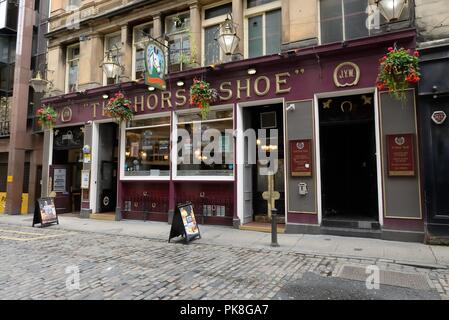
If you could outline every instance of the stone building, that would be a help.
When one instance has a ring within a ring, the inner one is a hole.
[[[427,241],[432,243],[449,242],[449,200],[448,196],[449,184],[449,170],[446,164],[449,160],[449,123],[446,118],[449,113],[449,81],[447,77],[447,71],[449,67],[449,8],[446,1],[442,0],[428,1],[416,0],[416,25],[418,32],[418,46],[421,56],[422,79],[419,86],[419,118],[421,130],[422,175],[424,179],[424,209],[426,216],[426,227]]]
[[[40,105],[41,93],[37,93],[29,86],[29,81],[37,70],[45,65],[46,51],[46,40],[44,36],[46,32],[49,4],[48,0],[33,1],[0,0],[0,7],[0,214],[26,214],[34,211],[35,198],[41,194],[40,184],[42,165],[42,145],[43,137],[42,130],[35,123],[35,110]]]
[[[407,100],[403,104],[376,87],[379,59],[394,45],[414,50],[417,45],[413,1],[382,0],[380,9],[373,0],[326,0],[122,1],[58,1],[52,1],[48,34],[48,68],[55,71],[47,75],[55,83],[51,96],[43,101],[57,110],[59,115],[56,127],[44,133],[43,195],[54,194],[58,213],[79,212],[81,217],[170,221],[178,203],[193,202],[198,222],[227,225],[245,229],[265,230],[270,215],[269,208],[274,203],[286,232],[328,233],[414,241],[422,241],[424,237],[418,125],[415,106],[415,88],[411,87],[406,91]],[[204,81],[217,90],[218,99],[213,102],[207,119],[202,119],[200,109],[190,103],[190,90],[196,79]],[[109,101],[119,93],[131,101],[134,119],[117,124],[107,111]],[[209,163],[206,149],[208,128],[218,132],[218,156],[231,161]],[[273,181],[261,172],[271,163],[277,163]],[[268,135],[256,135],[253,140],[240,133],[247,130]],[[181,140],[180,132],[190,133],[193,140]],[[230,38],[222,45],[227,25]],[[199,143],[193,136],[201,132]],[[396,148],[403,148],[405,152],[395,153]],[[263,157],[274,155],[269,161]]]

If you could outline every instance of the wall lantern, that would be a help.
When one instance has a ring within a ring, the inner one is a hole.
[[[224,22],[219,25],[218,34],[216,40],[223,51],[228,56],[233,54],[235,50],[238,45],[240,40],[236,32],[236,26],[232,20],[232,15],[228,14]]]
[[[30,79],[29,84],[31,85],[35,92],[40,93],[46,92],[49,87],[50,89],[51,82],[47,80],[42,78],[40,71],[38,71],[35,78]]]
[[[382,14],[389,22],[394,21],[399,19],[406,5],[408,0],[375,0],[377,5],[379,9]]]
[[[123,68],[119,62],[117,56],[112,54],[114,50],[110,50],[106,53],[104,61],[102,62],[100,66],[105,74],[107,78],[115,78],[118,83],[118,79],[121,74],[122,68]],[[116,50],[114,51],[118,51],[118,47]]]

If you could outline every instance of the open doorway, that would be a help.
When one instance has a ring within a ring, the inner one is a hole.
[[[322,209],[323,224],[328,220],[378,221],[378,201],[377,178],[376,146],[374,112],[374,94],[367,94],[328,98],[318,100],[319,114],[321,177]]]
[[[98,151],[98,166],[97,173],[98,171],[97,188],[97,208],[96,212],[101,213],[108,213],[115,212],[116,205],[117,183],[118,146],[118,125],[115,123],[100,123],[98,129],[99,136]]]
[[[277,157],[277,170],[274,175],[273,184],[273,190],[279,193],[279,197],[275,202],[275,207],[278,211],[278,223],[285,224],[285,196],[284,173],[284,139],[283,104],[273,104],[260,106],[246,107],[242,108],[242,113],[243,131],[250,129],[254,130],[257,137],[256,141],[245,138],[243,147],[244,155],[243,180],[242,184],[243,188],[243,225],[251,222],[263,224],[267,224],[271,221],[269,211],[268,201],[264,197],[264,192],[269,191],[269,177],[261,172],[264,166],[263,159],[259,159],[259,155],[255,146],[248,144],[256,143],[257,147],[264,150],[264,147],[276,148]],[[262,138],[257,134],[259,129],[266,129],[266,137]],[[277,144],[274,135],[271,137],[270,130],[277,130]],[[270,150],[265,150],[268,157]]]

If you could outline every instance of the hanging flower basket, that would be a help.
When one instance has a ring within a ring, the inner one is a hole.
[[[209,83],[202,80],[194,79],[191,87],[190,88],[190,104],[199,108],[201,113],[202,118],[203,120],[207,119],[210,108],[210,104],[216,100],[218,96],[217,89],[211,88]]]
[[[123,121],[130,121],[133,117],[134,113],[131,109],[132,104],[130,100],[126,99],[122,92],[116,92],[113,97],[109,99],[106,109],[107,114],[116,120],[119,124]]]
[[[38,109],[37,112],[37,120],[38,124],[44,128],[49,129],[53,128],[56,123],[57,116],[57,112],[50,106],[46,106],[44,105]]]
[[[390,94],[396,99],[404,102],[406,99],[406,95],[405,90],[411,85],[415,84],[420,80],[419,63],[419,51],[415,51],[412,55],[410,51],[403,48],[398,49],[390,47],[387,54],[380,59],[380,68],[377,80],[377,88],[380,90],[388,89]]]

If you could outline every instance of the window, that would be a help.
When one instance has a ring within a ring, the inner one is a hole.
[[[106,36],[105,39],[105,55],[109,53],[113,61],[117,61],[120,65],[121,63],[121,36],[120,34],[116,34],[114,35]],[[106,75],[102,75],[104,76],[104,84],[107,85],[114,84],[118,82],[118,77],[116,78],[107,78]]]
[[[249,58],[277,53],[281,51],[282,37],[282,18],[280,1],[267,1],[261,0],[255,1],[247,0],[247,8],[245,12],[247,27],[247,31],[246,56]]]
[[[369,31],[366,26],[366,22],[368,15],[366,11],[368,6],[368,0],[321,0],[320,5],[321,44],[328,43],[337,42],[369,36]]]
[[[189,31],[190,25],[190,16],[188,12],[167,17],[165,23],[166,32],[169,38],[168,44],[169,46],[169,71],[173,72],[185,70],[193,62],[191,58],[191,47]]]
[[[200,112],[179,113],[177,119],[177,154],[178,160],[176,176],[181,177],[196,177],[200,176],[231,177],[233,176],[234,161],[233,156],[233,137],[232,133],[233,125],[233,113],[232,109],[216,109],[212,108],[210,112],[207,120],[201,120]],[[220,140],[215,141],[216,138]]]
[[[81,3],[81,0],[69,0],[68,3],[69,7],[80,7]]]
[[[125,149],[124,176],[139,176],[168,177],[170,170],[170,116],[142,119],[133,119],[125,130]]]
[[[221,62],[224,58],[224,54],[215,38],[218,36],[219,26],[226,18],[227,14],[232,13],[232,3],[226,3],[221,5],[209,8],[205,8],[203,12],[204,17],[203,22],[203,28],[204,32],[203,37],[203,44],[204,52],[203,57],[204,65],[210,65],[215,64]]]
[[[134,55],[133,62],[133,74],[134,80],[143,79],[145,72],[145,49],[149,35],[151,36],[153,32],[153,28],[151,23],[149,24],[142,25],[134,28],[133,37],[133,57]]]
[[[67,49],[67,60],[66,64],[67,68],[66,85],[67,83],[66,90],[68,93],[72,92],[76,92],[78,89],[78,83],[79,63],[80,49],[78,44],[73,46],[69,46]]]

